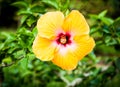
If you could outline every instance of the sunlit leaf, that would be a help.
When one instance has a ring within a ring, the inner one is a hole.
[[[25,22],[28,17],[28,15],[24,15],[21,19],[21,25]]]
[[[20,65],[23,70],[25,69],[25,71],[28,65],[28,58],[24,58],[20,60]]]
[[[98,19],[98,15],[93,14],[89,14],[90,18],[97,19]]]
[[[51,6],[57,9],[59,9],[59,5],[57,1],[58,0],[42,0],[42,2]]]
[[[44,13],[45,12],[45,8],[41,6],[37,5],[36,5],[31,8],[31,12],[36,13]]]
[[[101,21],[107,25],[109,25],[113,23],[114,22],[111,18],[103,17],[102,16]]]
[[[1,61],[4,63],[11,63],[12,61],[11,57],[6,57],[8,58],[5,58]]]
[[[22,7],[27,8],[28,7],[28,3],[27,3],[24,1],[19,1],[12,3],[12,5],[18,7]]]
[[[105,10],[103,11],[97,15],[99,16],[97,17],[101,18],[105,16],[107,12],[107,10]]]
[[[36,21],[34,17],[29,17],[31,18],[27,19],[27,21],[26,21],[28,26],[31,27],[31,26],[35,21],[36,23]]]

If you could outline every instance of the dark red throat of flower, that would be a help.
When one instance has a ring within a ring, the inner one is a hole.
[[[71,40],[70,39],[71,35],[68,33],[65,34],[61,33],[57,36],[57,38],[56,42],[59,44],[66,46],[66,45],[71,44]]]

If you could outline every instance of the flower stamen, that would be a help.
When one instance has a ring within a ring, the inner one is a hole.
[[[66,44],[67,43],[67,39],[65,35],[62,35],[60,38],[60,43],[62,44]]]
[[[70,45],[72,41],[71,41],[70,37],[72,36],[68,33],[64,33],[66,34],[60,33],[57,37],[56,41],[58,45],[59,44],[60,44],[64,46],[69,45]]]

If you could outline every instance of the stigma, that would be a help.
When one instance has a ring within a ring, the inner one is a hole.
[[[68,33],[62,34],[64,33],[60,33],[57,37],[56,41],[58,45],[59,44],[65,46],[71,44],[71,42],[72,42],[70,38],[71,38],[71,35]]]
[[[60,43],[62,44],[66,44],[67,43],[67,39],[65,35],[62,35],[60,38]]]

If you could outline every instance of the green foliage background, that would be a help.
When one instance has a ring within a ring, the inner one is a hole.
[[[107,15],[108,11],[113,12],[117,11],[117,6],[116,8],[113,6],[112,10],[100,8],[104,11],[94,14],[93,15],[94,11],[99,10],[99,6],[95,8],[90,9],[91,5],[89,4],[87,3],[91,2],[95,3],[95,2],[87,0],[83,0],[79,1],[75,0],[19,0],[15,2],[10,5],[18,7],[17,16],[18,14],[19,25],[17,30],[13,32],[1,31],[0,34],[0,77],[0,86],[5,87],[119,87],[120,85],[120,17],[114,18],[112,17],[112,13]],[[96,46],[93,51],[87,56],[80,61],[77,68],[75,70],[71,71],[65,71],[54,65],[50,62],[43,62],[36,58],[32,51],[31,47],[34,39],[37,33],[36,24],[37,21],[40,16],[45,13],[49,11],[54,11],[58,10],[62,11],[66,16],[72,9],[77,9],[81,11],[84,15],[86,18],[90,26],[90,33],[93,38],[94,36],[94,38],[96,42]],[[109,0],[112,1],[117,2],[117,0]],[[83,9],[83,7],[87,6],[88,5],[89,6]],[[89,8],[91,11],[92,13],[89,12]],[[77,6],[76,3],[80,3]],[[101,7],[104,4],[102,3]],[[100,0],[97,1],[101,2]]]

